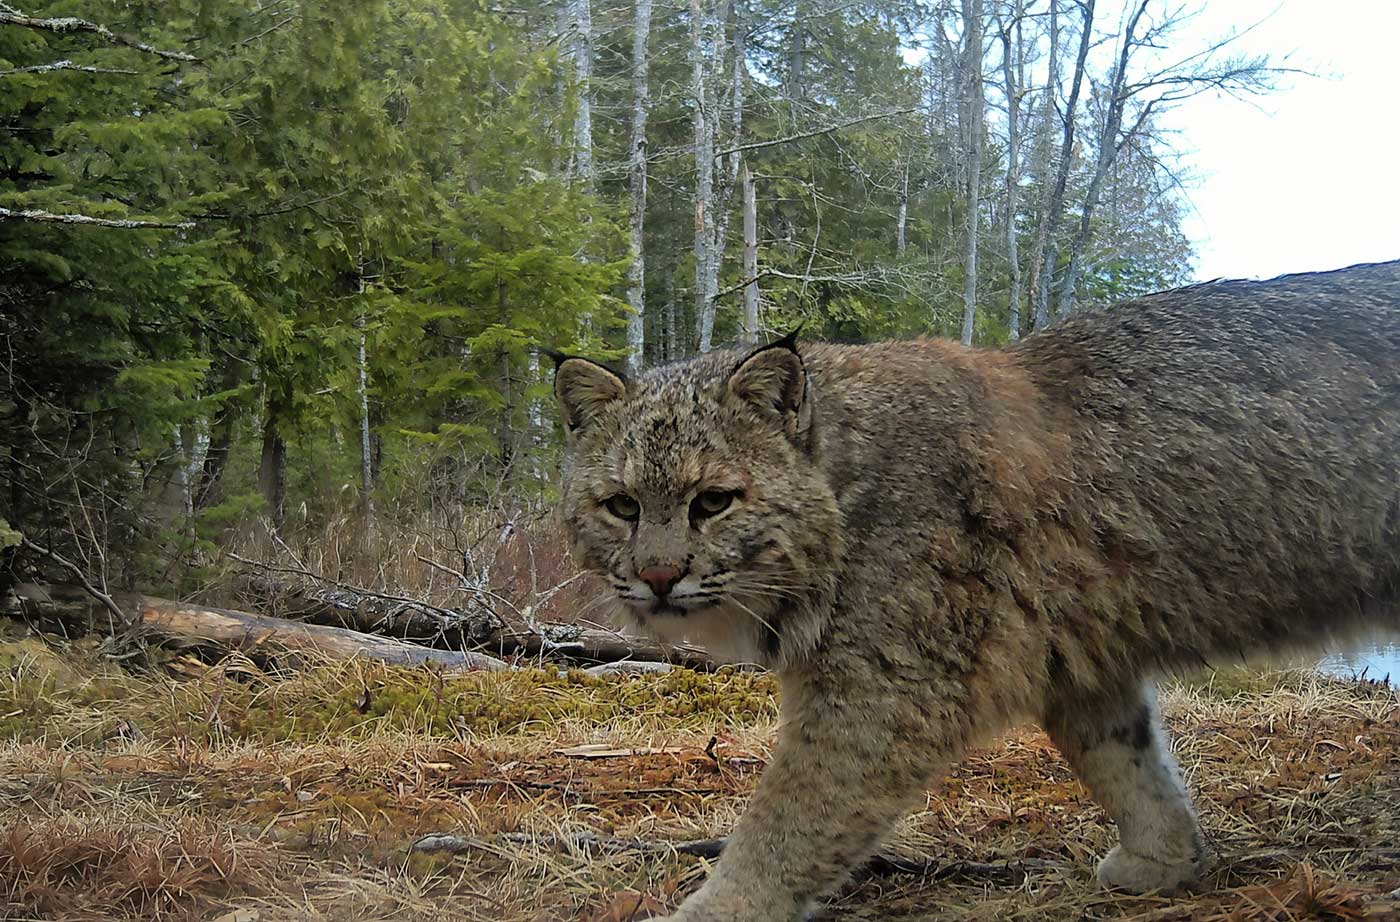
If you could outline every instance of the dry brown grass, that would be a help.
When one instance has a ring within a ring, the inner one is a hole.
[[[737,815],[767,759],[775,715],[772,680],[747,676],[620,677],[592,683],[530,672],[439,681],[423,672],[339,665],[278,679],[237,663],[210,670],[176,659],[165,666],[182,672],[136,675],[27,640],[0,645],[0,880],[6,919],[213,919],[238,910],[244,920],[480,920],[484,922],[615,922],[672,904],[703,877],[704,862],[689,857],[559,851],[543,839],[578,832],[669,841],[721,835]],[[1400,706],[1394,690],[1293,673],[1170,687],[1163,704],[1221,862],[1197,892],[1170,897],[1127,897],[1103,892],[1090,883],[1093,858],[1111,843],[1111,830],[1043,735],[1019,730],[969,755],[904,823],[891,846],[904,853],[991,862],[1035,858],[1050,863],[1013,882],[966,876],[935,880],[904,876],[860,879],[829,905],[823,920],[1268,920],[1400,918],[1400,829]],[[408,846],[421,834],[444,831],[482,839],[487,846],[459,856],[409,855]],[[581,742],[670,751],[584,760],[557,751]],[[479,720],[488,705],[510,710],[506,721]],[[372,701],[363,714],[355,703],[368,687]],[[519,833],[539,834],[540,845],[521,844]],[[445,710],[470,720],[439,719]]]

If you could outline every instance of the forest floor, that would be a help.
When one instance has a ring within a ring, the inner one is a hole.
[[[664,843],[723,835],[741,809],[769,755],[776,713],[776,682],[763,675],[690,673],[600,678],[535,671],[439,677],[423,671],[341,663],[275,676],[237,658],[212,667],[187,657],[154,653],[139,667],[112,664],[83,642],[57,647],[12,631],[0,640],[0,919],[192,919],[246,922],[285,920],[481,920],[485,922],[620,922],[669,908],[705,876],[705,860],[660,849],[645,853],[581,847],[579,832]],[[1013,732],[966,757],[902,825],[890,849],[951,863],[940,874],[863,874],[823,910],[822,920],[1267,920],[1400,919],[1400,698],[1391,686],[1292,673],[1231,673],[1175,683],[1164,690],[1163,709],[1221,862],[1195,893],[1131,898],[1102,891],[1091,882],[1094,858],[1111,844],[1111,829],[1044,736],[1030,728]],[[459,854],[411,852],[412,843],[433,832],[469,837],[473,845]]]

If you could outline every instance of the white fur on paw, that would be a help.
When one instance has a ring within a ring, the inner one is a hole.
[[[1152,891],[1170,891],[1199,877],[1203,869],[1203,861],[1194,861],[1179,863],[1167,863],[1129,852],[1120,845],[1113,848],[1100,862],[1097,872],[1098,881],[1105,887],[1137,893]]]

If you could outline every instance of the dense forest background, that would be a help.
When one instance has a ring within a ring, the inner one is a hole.
[[[1175,39],[1188,13],[1166,0],[935,0],[699,0],[595,5],[593,0],[66,0],[0,8],[0,530],[10,581],[39,566],[68,568],[119,587],[195,584],[224,549],[248,547],[334,575],[358,568],[392,584],[447,558],[458,577],[482,578],[512,534],[545,535],[557,436],[544,348],[572,350],[640,368],[803,325],[804,335],[846,341],[939,334],[986,346],[1014,340],[1074,310],[1183,282],[1190,272],[1178,163],[1190,140],[1159,131],[1158,116],[1199,93],[1267,91],[1277,65],[1232,54],[1229,40],[1188,48]]]

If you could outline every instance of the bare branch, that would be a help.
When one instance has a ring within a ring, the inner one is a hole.
[[[840,130],[867,122],[911,113],[922,110],[926,106],[915,106],[905,108],[870,114],[820,128],[774,139],[747,143],[718,151],[713,155],[717,159],[732,154],[779,145],[832,133]]]
[[[199,62],[198,58],[190,54],[159,49],[145,43],[114,33],[104,25],[73,17],[42,19],[28,16],[9,7],[0,10],[0,25],[13,25],[60,34],[83,32],[94,34],[111,44],[130,48],[171,60],[187,62]]]
[[[9,220],[22,220],[41,223],[55,223],[127,229],[146,228],[169,229],[189,229],[195,227],[195,222],[164,222],[128,219],[108,219],[79,214],[59,214],[33,209],[16,211],[0,206],[0,221]]]
[[[139,71],[123,69],[105,68],[77,64],[71,60],[63,59],[49,64],[35,65],[4,70],[0,70],[0,77],[29,73],[48,73],[58,71],[73,71],[96,74],[139,75]]]
[[[295,14],[285,18],[262,31],[239,42],[239,46],[245,46],[276,31],[286,25],[292,22],[297,18]]]
[[[104,606],[113,617],[118,625],[123,628],[129,626],[130,620],[110,595],[97,588],[89,579],[81,567],[51,549],[38,545],[26,537],[21,537],[21,546],[50,559],[73,574],[85,591]]]

